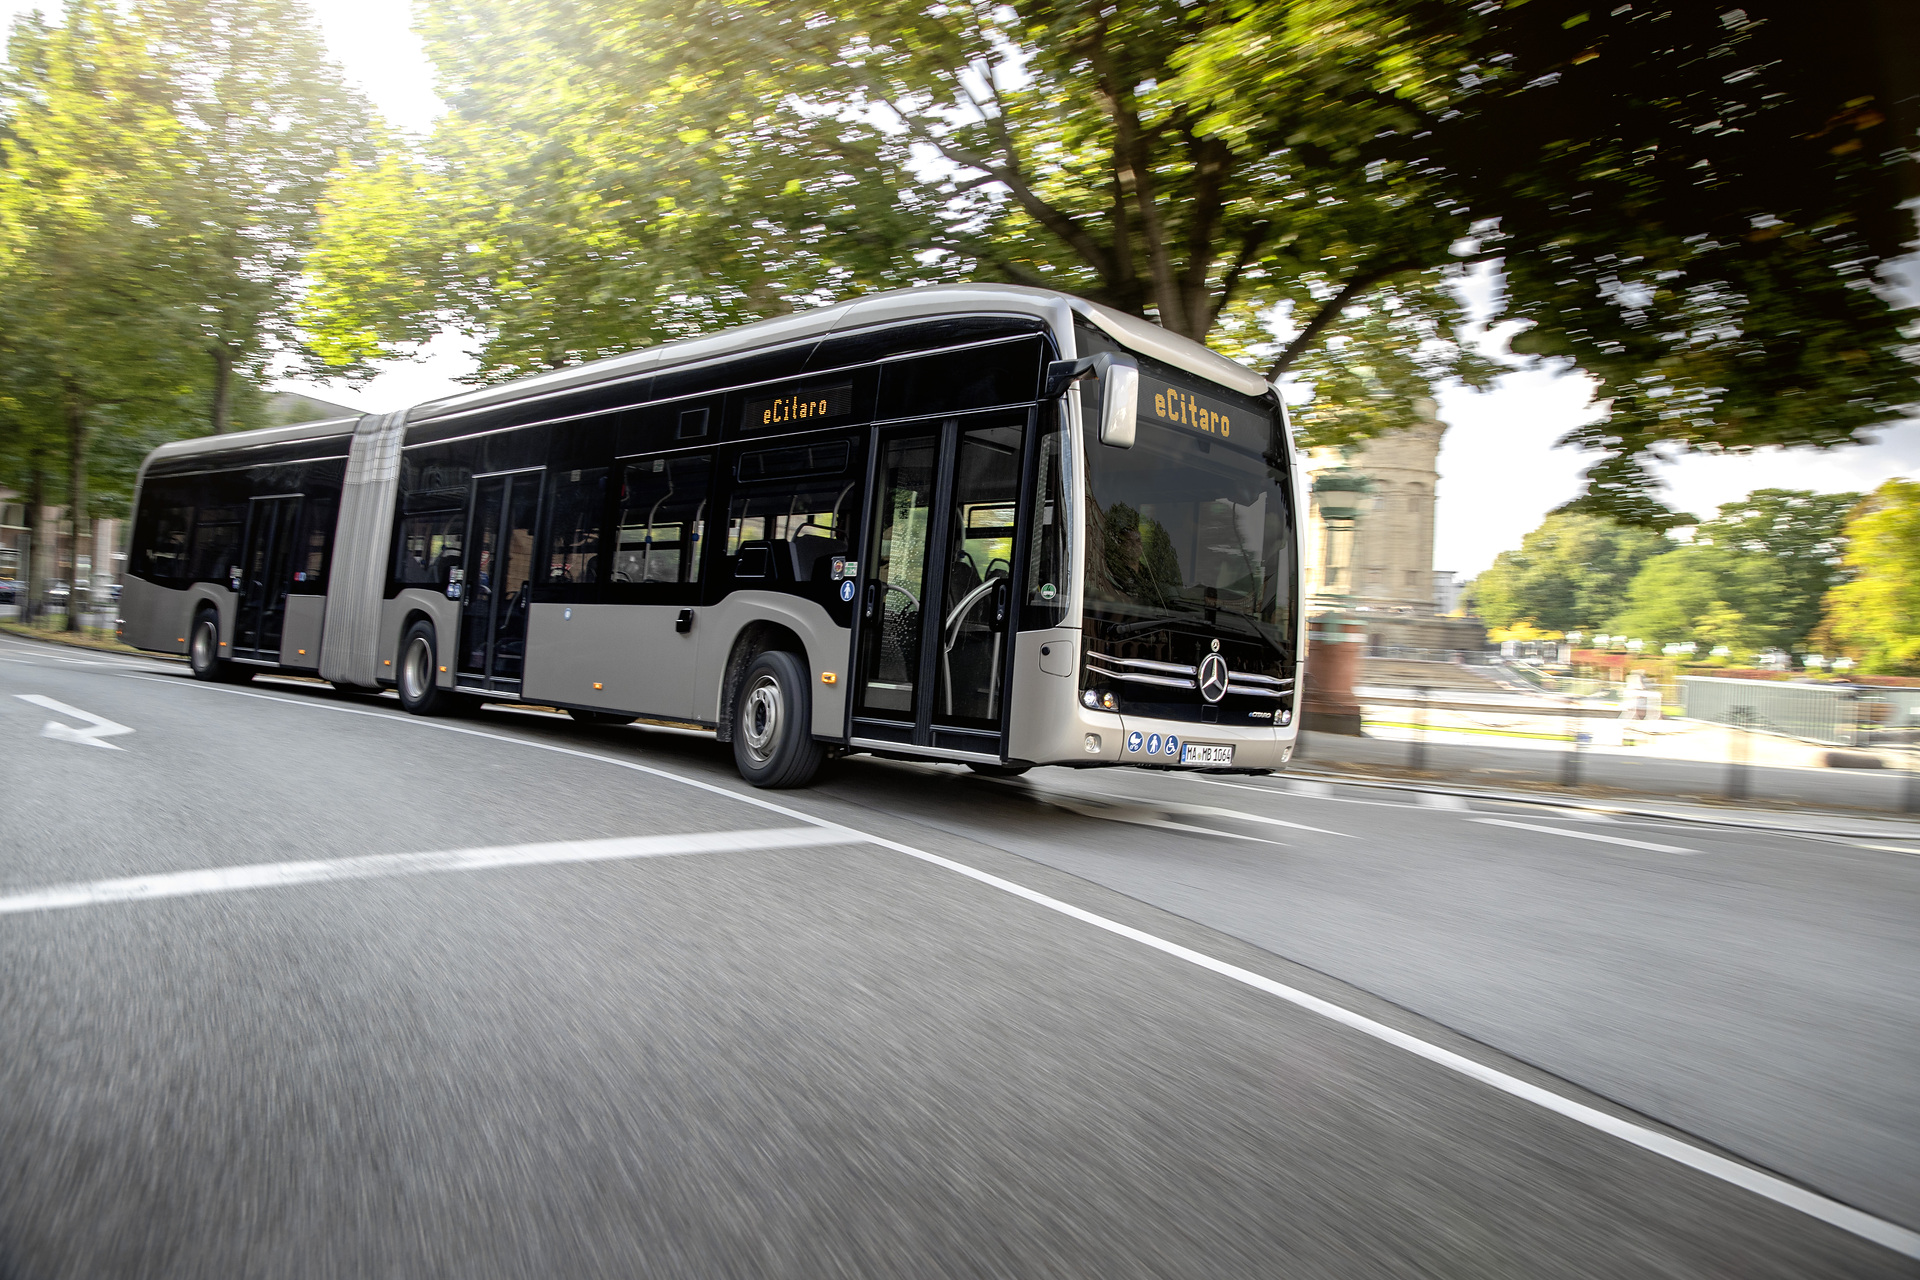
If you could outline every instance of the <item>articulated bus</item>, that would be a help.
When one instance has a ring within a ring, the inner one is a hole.
[[[1258,374],[1152,324],[1067,295],[1020,287],[944,286],[885,293],[453,396],[404,411],[184,441],[157,448],[142,466],[119,630],[130,646],[186,656],[199,679],[247,679],[264,670],[315,676],[352,690],[394,689],[407,712],[438,715],[488,700],[559,708],[588,723],[666,722],[711,728],[756,786],[803,786],[826,756],[857,753],[958,762],[997,776],[1048,763],[1271,771],[1292,753],[1304,654],[1299,467],[1278,397]]]

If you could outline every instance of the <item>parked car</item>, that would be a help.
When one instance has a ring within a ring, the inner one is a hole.
[[[12,605],[17,604],[24,604],[27,594],[26,583],[13,579],[0,579],[0,604]]]

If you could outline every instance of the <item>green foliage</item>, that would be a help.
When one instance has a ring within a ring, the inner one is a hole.
[[[48,473],[57,454],[69,489],[85,493],[84,460],[98,413],[164,416],[176,412],[190,390],[179,361],[185,308],[170,271],[169,226],[160,215],[178,177],[179,125],[169,109],[160,73],[135,31],[112,10],[83,1],[71,5],[61,26],[52,28],[30,13],[13,27],[4,81],[0,81],[0,345],[0,406],[21,432],[21,447],[7,450],[15,480]]]
[[[70,0],[58,26],[30,13],[15,20],[0,77],[0,481],[87,516],[124,514],[139,461],[156,443],[196,431],[258,421],[263,402],[257,387],[270,356],[295,344],[291,312],[319,191],[339,152],[365,134],[365,111],[322,58],[312,25],[293,0],[149,0],[124,8],[94,0]]]
[[[319,197],[340,155],[367,148],[369,110],[327,59],[318,32],[297,0],[143,0],[132,12],[150,56],[165,70],[169,107],[178,124],[173,160],[179,175],[170,192],[171,267],[194,303],[183,311],[211,366],[210,416],[215,433],[228,428],[234,378],[261,379],[272,356],[299,348],[293,315],[304,258],[311,246]]]
[[[1574,437],[1605,452],[1580,506],[1645,526],[1685,523],[1652,499],[1644,461],[1661,442],[1708,450],[1850,442],[1918,397],[1899,312],[1868,286],[1905,234],[1894,177],[1909,142],[1880,111],[1879,64],[1853,27],[1786,0],[1755,0],[1735,10],[1670,0],[1597,9],[1572,0],[1469,6],[1426,0],[1147,0],[1104,7],[1054,0],[430,0],[423,21],[453,111],[419,155],[400,147],[340,172],[315,265],[320,282],[306,314],[328,360],[351,371],[452,321],[482,340],[480,377],[489,381],[885,286],[988,278],[1077,291],[1244,356],[1281,346],[1276,366],[1314,388],[1296,418],[1312,443],[1340,443],[1411,423],[1414,400],[1444,376],[1482,385],[1494,371],[1457,340],[1464,265],[1497,263],[1518,352],[1577,366],[1595,378],[1611,413]]]
[[[1708,546],[1687,546],[1647,563],[1629,585],[1624,609],[1610,624],[1611,633],[1641,639],[1653,648],[1693,640],[1728,645],[1742,652],[1766,647],[1763,636],[1752,626],[1746,614],[1726,601],[1725,565]]]
[[[1857,506],[1846,526],[1847,544],[1843,563],[1852,576],[1832,589],[1826,601],[1826,630],[1861,660],[1864,672],[1880,674],[1920,674],[1920,483],[1896,478],[1885,483]]]
[[[1524,620],[1550,631],[1595,630],[1623,606],[1628,585],[1647,562],[1671,556],[1673,544],[1658,534],[1589,514],[1555,513],[1525,537],[1519,550],[1504,552],[1469,586],[1470,606],[1494,628],[1509,628]]]
[[[1720,507],[1717,517],[1698,526],[1693,543],[1644,567],[1630,586],[1626,607],[1611,623],[1610,630],[1659,645],[1693,640],[1709,647],[1722,643],[1738,650],[1802,649],[1820,620],[1824,599],[1839,576],[1847,516],[1860,495],[1767,489]]]

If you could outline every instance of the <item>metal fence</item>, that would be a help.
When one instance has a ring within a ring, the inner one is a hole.
[[[1846,685],[1821,685],[1711,677],[1682,677],[1680,681],[1686,716],[1691,719],[1752,728],[1834,746],[1858,745],[1862,719],[1861,690]]]

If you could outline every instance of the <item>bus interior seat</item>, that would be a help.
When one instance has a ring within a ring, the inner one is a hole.
[[[845,556],[846,546],[843,540],[819,535],[803,534],[792,539],[789,545],[795,582],[825,580],[830,569],[832,556]]]

